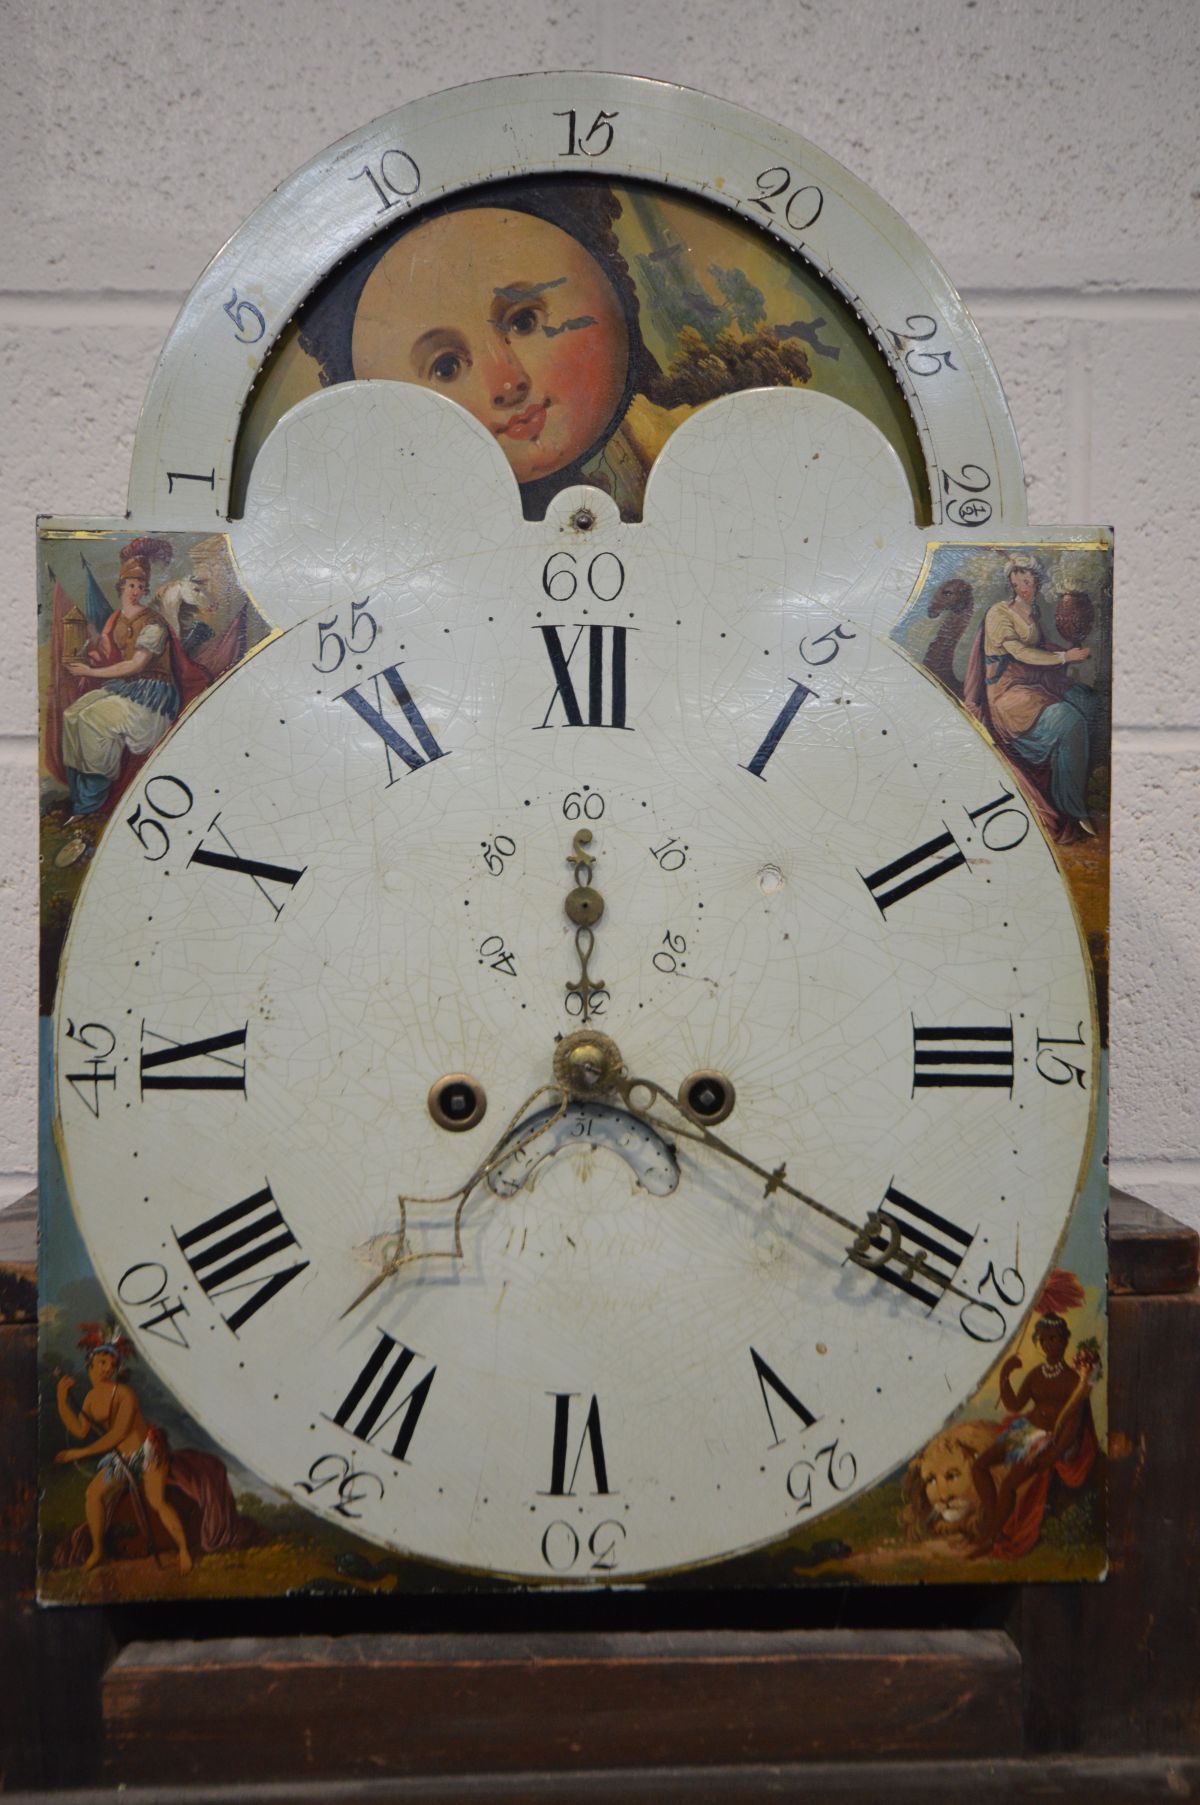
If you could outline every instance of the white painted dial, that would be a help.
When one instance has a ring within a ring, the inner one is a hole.
[[[623,527],[598,493],[560,495],[544,522],[466,534],[461,558],[413,559],[411,523],[361,502],[401,435],[424,425],[430,461],[484,460],[472,518],[499,522],[510,472],[451,404],[399,386],[323,395],[283,423],[324,499],[301,560],[287,494],[247,520],[242,546],[265,607],[274,581],[311,610],[206,696],[153,755],[100,848],[71,929],[58,1005],[59,1105],[68,1176],[92,1256],[143,1354],[219,1441],[301,1503],[327,1509],[321,1462],[350,1462],[361,1534],[425,1559],[528,1580],[622,1582],[770,1543],[887,1474],[933,1434],[990,1369],[1052,1259],[1073,1201],[1090,1134],[1090,1092],[1037,1076],[1037,1036],[1081,1034],[1094,1059],[1090,982],[1072,908],[1050,849],[991,746],[887,638],[925,551],[893,453],[866,422],[822,398],[782,391],[717,403],[676,434],[655,469],[643,524]],[[511,1120],[546,1110],[557,1040],[581,1025],[580,958],[566,914],[573,836],[586,825],[603,909],[589,959],[591,1025],[614,1038],[628,1072],[671,1092],[698,1069],[727,1074],[737,1097],[719,1137],[757,1167],[616,1112],[588,1125],[578,1106],[529,1150],[526,1181],[502,1163],[468,1194],[455,1235],[456,1195]],[[466,1133],[439,1127],[426,1104],[431,1084],[462,1072],[488,1093],[488,1113]],[[102,1082],[75,1082],[71,1052],[85,1023],[113,1038]],[[401,1194],[414,1257],[361,1297],[398,1229]]]

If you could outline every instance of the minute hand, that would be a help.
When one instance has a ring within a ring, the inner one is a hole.
[[[967,1303],[975,1304],[979,1300],[925,1262],[924,1254],[910,1255],[903,1251],[899,1228],[879,1210],[870,1212],[865,1223],[853,1221],[786,1180],[786,1162],[771,1171],[703,1125],[684,1117],[685,1125],[656,1118],[651,1112],[657,1103],[665,1103],[678,1117],[684,1114],[676,1098],[652,1081],[641,1079],[621,1079],[616,1087],[628,1109],[662,1131],[698,1142],[729,1159],[764,1180],[764,1198],[781,1191],[847,1231],[853,1239],[847,1251],[855,1262],[868,1270],[883,1267],[895,1259],[911,1268],[910,1277],[918,1270],[926,1280]],[[650,1103],[634,1101],[637,1094],[650,1093]],[[874,1245],[880,1237],[885,1242],[881,1250]]]

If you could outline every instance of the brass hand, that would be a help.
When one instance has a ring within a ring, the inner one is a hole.
[[[552,1128],[566,1111],[571,1092],[559,1082],[539,1087],[523,1102],[485,1158],[460,1187],[446,1195],[432,1198],[401,1194],[398,1199],[400,1218],[399,1233],[384,1237],[380,1247],[382,1268],[342,1313],[342,1320],[357,1308],[381,1285],[405,1265],[424,1259],[459,1259],[463,1258],[461,1231],[462,1216],[471,1194],[502,1159],[507,1160]],[[453,1244],[451,1248],[417,1252],[412,1248],[407,1236],[408,1204],[426,1205],[456,1204],[453,1219]],[[549,1091],[558,1097],[558,1108],[536,1127],[510,1145],[510,1137],[535,1103]]]
[[[911,1253],[904,1248],[900,1226],[882,1210],[872,1210],[863,1223],[849,1219],[788,1181],[785,1162],[771,1171],[686,1114],[675,1096],[652,1081],[621,1076],[612,1084],[627,1108],[650,1126],[667,1135],[689,1139],[708,1147],[764,1180],[764,1199],[782,1191],[848,1232],[852,1239],[845,1250],[851,1261],[869,1271],[882,1269],[894,1263],[906,1280],[920,1279],[960,1298],[966,1303],[977,1304],[978,1300],[929,1264],[926,1249]],[[666,1104],[679,1120],[668,1121],[651,1113],[659,1104]]]
[[[593,838],[591,830],[585,828],[577,831],[573,838],[572,851],[566,857],[573,870],[575,882],[564,903],[564,911],[576,927],[575,944],[580,961],[580,978],[566,983],[567,994],[578,993],[581,999],[580,1019],[586,1023],[590,1018],[592,995],[607,988],[602,980],[591,978],[588,969],[588,962],[594,948],[593,924],[599,921],[604,911],[604,898],[592,883],[593,858],[586,850]]]

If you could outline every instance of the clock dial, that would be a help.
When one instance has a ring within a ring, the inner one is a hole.
[[[869,424],[824,397],[783,392],[732,397],[680,428],[659,460],[636,528],[594,489],[565,491],[540,523],[522,521],[508,464],[478,424],[438,396],[383,384],[316,396],[279,427],[235,545],[263,607],[285,593],[294,623],[203,698],[153,754],[98,852],[71,929],[57,1015],[61,1139],[90,1251],[142,1351],[222,1444],[314,1512],[353,1498],[354,1529],[392,1548],[466,1568],[558,1582],[638,1578],[768,1543],[881,1478],[938,1429],[991,1368],[1056,1253],[1089,1145],[1091,1090],[1038,1074],[1039,1038],[1079,1035],[1085,1065],[1097,1059],[1088,966],[1054,856],[1008,770],[978,731],[887,638],[926,548],[895,456]],[[477,474],[456,559],[414,559],[421,528],[378,481],[417,434],[432,487],[472,460]],[[302,451],[317,509],[270,475]],[[611,1067],[562,1083],[580,1033]],[[104,1057],[77,1071],[71,1049],[85,1031]]]

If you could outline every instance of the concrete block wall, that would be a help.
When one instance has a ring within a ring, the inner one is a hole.
[[[0,454],[0,570],[10,618],[0,665],[0,943],[5,949],[0,1037],[0,1205],[34,1182],[35,810],[33,523],[37,511],[120,514],[139,404],[163,335],[198,271],[270,187],[340,135],[413,97],[457,83],[530,68],[614,68],[677,81],[759,109],[813,140],[881,192],[935,252],[973,309],[1006,384],[1026,459],[1033,519],[1115,524],[1118,534],[1112,1041],[1114,1178],[1200,1225],[1200,831],[1200,639],[1192,619],[1200,423],[1200,7],[1195,0],[580,0],[359,1],[340,9],[319,0],[102,0],[9,0],[0,83],[0,363],[6,407]]]

